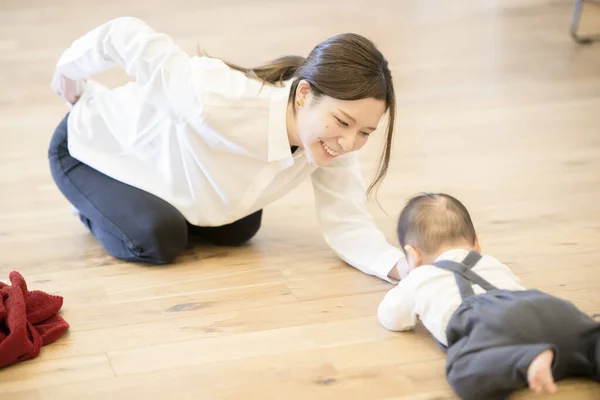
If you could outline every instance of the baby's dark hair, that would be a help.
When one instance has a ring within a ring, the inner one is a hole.
[[[400,215],[397,228],[398,238],[402,249],[409,244],[417,247],[428,254],[434,254],[444,245],[451,245],[466,241],[471,244],[475,244],[476,238],[476,232],[469,213],[465,206],[458,200],[452,196],[444,193],[423,193],[411,198],[404,207]]]

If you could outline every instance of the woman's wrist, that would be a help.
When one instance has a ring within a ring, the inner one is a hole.
[[[390,271],[387,276],[391,279],[396,281],[400,281],[400,276],[398,268],[398,264],[395,264]]]
[[[402,279],[406,278],[410,271],[410,267],[407,262],[406,258],[402,257],[397,263],[390,271],[388,274],[388,277],[397,281],[399,281]]]

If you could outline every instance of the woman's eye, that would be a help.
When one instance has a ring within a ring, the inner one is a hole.
[[[349,126],[348,125],[348,124],[337,117],[334,118],[338,121],[338,123],[341,125],[345,127]]]

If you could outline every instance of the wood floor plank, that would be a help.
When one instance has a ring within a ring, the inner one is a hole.
[[[397,345],[399,341],[393,338],[377,343],[366,343],[329,347],[316,350],[302,350],[252,357],[240,358],[142,374],[130,374],[105,381],[100,385],[93,399],[116,394],[130,395],[137,390],[139,395],[147,394],[159,398],[170,390],[174,396],[194,396],[210,398],[237,398],[243,396],[254,398],[288,398],[299,399],[304,397],[330,399],[340,396],[347,398],[363,398],[380,393],[385,394],[418,392],[420,385],[426,382],[438,390],[448,390],[447,385],[435,377],[444,363],[439,351],[434,359],[418,362],[414,365],[403,358],[409,350],[405,347]],[[56,398],[74,398],[85,390],[85,383],[40,388],[42,395]],[[345,365],[351,352],[365,353],[365,366],[353,364]],[[377,390],[364,383],[385,383]],[[233,380],[227,380],[225,376],[236,376]],[[182,390],[182,385],[186,385],[188,390]],[[152,379],[143,379],[144,375]],[[418,355],[413,351],[413,358]],[[415,380],[414,375],[420,376]]]
[[[18,392],[24,389],[38,388],[46,386],[50,386],[66,384],[76,382],[86,382],[103,379],[115,376],[111,365],[105,353],[100,353],[78,357],[70,357],[57,360],[55,359],[47,360],[42,357],[4,369],[0,375],[0,392],[5,393]]]
[[[396,218],[406,198],[421,191],[444,191],[459,197],[470,210],[485,251],[509,265],[525,284],[572,301],[590,316],[600,314],[600,112],[600,45],[578,46],[568,34],[574,3],[554,0],[484,1],[475,2],[334,0],[195,1],[171,0],[167,7],[157,0],[104,1],[101,8],[90,0],[6,0],[0,3],[0,136],[0,281],[15,269],[23,274],[30,288],[64,296],[63,316],[72,329],[54,344],[45,346],[37,359],[0,369],[0,398],[9,400],[184,399],[374,399],[429,400],[456,399],[444,376],[444,356],[420,324],[414,332],[392,333],[379,326],[376,316],[377,304],[392,285],[353,269],[336,258],[320,232],[310,180],[264,210],[262,228],[249,245],[241,248],[213,248],[204,243],[192,243],[175,265],[151,268],[110,258],[76,216],[54,184],[48,167],[47,150],[52,133],[67,111],[62,101],[48,89],[54,66],[61,52],[83,33],[115,16],[133,15],[172,37],[184,50],[194,54],[198,47],[239,64],[252,66],[285,54],[307,54],[320,40],[341,32],[359,32],[374,40],[389,61],[396,84],[397,109],[396,134],[387,177],[368,209],[387,239],[396,244]],[[523,390],[513,399],[600,399],[600,384],[571,379],[560,383],[556,397],[536,396]],[[384,138],[376,134],[359,154],[366,182],[374,175]],[[582,21],[583,32],[600,32],[600,7],[586,5]],[[117,67],[94,77],[109,87],[131,80]]]
[[[298,301],[284,284],[266,284],[246,288],[224,289],[219,291],[203,292],[192,295],[186,295],[135,302],[129,302],[107,305],[73,306],[64,310],[63,314],[72,326],[74,331],[80,331],[123,326],[153,321],[166,321],[180,318],[185,314],[196,311],[206,313],[227,312],[247,308],[262,307],[277,304],[292,304]]]
[[[204,339],[135,348],[125,350],[108,352],[109,357],[117,375],[134,374],[184,366],[192,366],[205,363],[247,357],[253,357],[300,350],[307,350],[367,342],[393,337],[394,334],[382,328],[377,322],[375,317],[368,317],[354,319],[299,326]],[[413,335],[414,341],[396,342],[397,347],[406,351],[404,359],[428,356],[428,351],[439,356],[439,350],[432,344],[430,339]]]
[[[24,391],[12,392],[8,395],[5,396],[9,396],[10,400],[42,400],[41,394],[36,390],[32,390],[30,391]]]
[[[179,307],[163,314],[163,318],[145,322],[116,325],[107,322],[106,326],[80,330],[76,324],[66,338],[45,350],[44,358],[61,358],[100,352],[105,352],[152,346],[157,345],[271,330],[305,325],[348,320],[367,317],[371,317],[376,309],[381,297],[380,293],[371,294],[293,303],[284,303],[277,305],[259,305],[227,311],[223,309],[199,306],[199,303],[188,303],[190,307]],[[69,313],[65,317],[69,319]]]

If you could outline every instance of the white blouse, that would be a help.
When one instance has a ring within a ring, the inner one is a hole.
[[[68,125],[69,150],[72,156],[111,177],[160,197],[178,209],[190,223],[201,226],[215,226],[232,222],[268,205],[286,194],[304,179],[310,177],[313,185],[317,214],[326,241],[341,259],[363,272],[390,281],[387,275],[403,256],[402,252],[388,242],[369,216],[364,204],[365,186],[359,169],[357,153],[350,153],[336,158],[330,166],[322,167],[309,163],[302,148],[292,154],[286,128],[286,111],[291,81],[281,88],[266,85],[226,66],[222,61],[201,56],[190,56],[178,47],[169,36],[156,32],[140,19],[123,16],[97,27],[73,43],[58,60],[53,86],[61,75],[74,80],[88,79],[79,101],[71,109]],[[136,81],[110,90],[89,78],[93,75],[116,66],[122,67]]]

